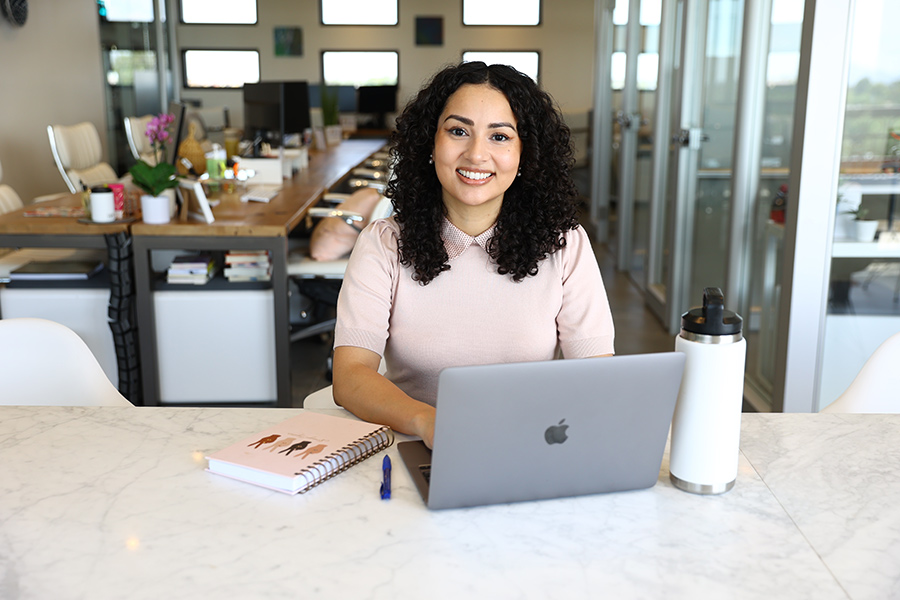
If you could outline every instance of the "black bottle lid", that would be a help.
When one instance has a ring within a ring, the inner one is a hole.
[[[689,332],[711,336],[734,335],[742,332],[742,318],[737,314],[724,308],[724,296],[720,288],[705,288],[703,295],[703,306],[689,310],[682,315],[682,329]]]

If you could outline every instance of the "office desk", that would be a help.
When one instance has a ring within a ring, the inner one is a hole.
[[[393,446],[388,452],[394,461],[392,500],[379,500],[380,453],[304,495],[288,496],[204,472],[204,455],[296,413],[298,409],[200,408],[62,408],[0,407],[0,597],[7,598],[288,598],[562,598],[816,598],[881,599],[900,596],[900,415],[745,414],[738,477],[735,489],[721,496],[696,496],[677,490],[669,483],[665,458],[658,483],[650,490],[430,513],[424,506]]]
[[[271,286],[273,310],[274,322],[274,384],[276,397],[267,399],[282,407],[291,406],[290,343],[287,268],[288,236],[300,223],[309,208],[351,170],[383,146],[384,140],[348,140],[323,152],[311,152],[308,168],[298,173],[280,194],[267,203],[241,203],[237,195],[223,197],[220,204],[213,208],[215,223],[208,224],[197,221],[173,222],[161,225],[150,225],[139,222],[132,225],[137,303],[144,404],[155,405],[160,403],[160,376],[154,302],[154,290],[158,276],[152,270],[151,253],[156,250],[268,250],[272,266]],[[180,293],[203,293],[217,288],[213,285],[205,286],[180,286]],[[227,283],[228,289],[239,290],[261,286]],[[179,359],[187,363],[207,357],[186,354]],[[235,340],[235,353],[240,353],[241,340]]]

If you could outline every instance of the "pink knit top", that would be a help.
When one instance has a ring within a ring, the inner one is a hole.
[[[564,358],[578,358],[613,353],[614,327],[604,286],[587,234],[581,227],[566,233],[566,246],[539,263],[539,274],[515,283],[509,275],[500,275],[485,249],[493,233],[493,227],[475,238],[461,231],[445,219],[442,234],[451,267],[424,286],[412,280],[412,269],[399,265],[398,252],[399,225],[392,218],[375,221],[360,234],[350,258],[338,302],[334,346],[361,346],[384,357],[387,368],[386,377],[411,397],[433,405],[436,399],[439,372],[449,366],[548,360],[555,358],[559,347]]]

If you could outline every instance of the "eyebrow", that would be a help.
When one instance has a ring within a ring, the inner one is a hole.
[[[444,121],[445,122],[451,119],[457,120],[466,125],[470,126],[474,126],[474,120],[459,115],[451,114],[446,117]],[[517,131],[516,127],[507,122],[500,122],[496,123],[487,124],[489,129],[503,128],[509,128],[515,131]]]

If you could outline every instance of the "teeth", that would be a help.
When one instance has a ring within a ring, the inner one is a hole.
[[[467,178],[475,180],[482,180],[489,177],[493,174],[489,172],[476,172],[459,169],[457,171],[462,175]]]

